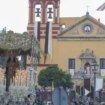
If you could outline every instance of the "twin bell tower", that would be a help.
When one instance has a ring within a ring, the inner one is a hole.
[[[47,55],[49,54],[51,59],[52,56],[53,54],[52,48],[55,46],[53,44],[56,39],[57,41],[57,35],[59,34],[60,30],[60,0],[29,0],[29,16],[28,25],[27,27],[28,33],[34,33],[35,37],[36,37],[40,44],[41,49],[44,51],[45,55],[44,59],[43,60],[44,64],[46,61]]]
[[[34,30],[36,25],[35,24],[36,22],[40,22],[40,37],[46,36],[43,34],[45,34],[46,28],[46,24],[48,21],[52,21],[52,25],[53,29],[52,27],[52,33],[54,37],[57,33],[58,35],[59,26],[59,22],[60,6],[60,0],[29,0],[29,16],[28,25],[27,29],[29,33],[32,32],[36,31]]]

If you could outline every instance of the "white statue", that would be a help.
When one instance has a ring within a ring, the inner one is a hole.
[[[91,74],[91,71],[90,66],[86,66],[86,74]]]
[[[29,70],[30,77],[29,75],[29,93],[32,93],[32,95],[34,91],[35,93],[35,79],[36,71],[33,69],[35,68],[29,67],[28,71]]]

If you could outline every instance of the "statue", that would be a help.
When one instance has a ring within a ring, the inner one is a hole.
[[[86,69],[86,74],[90,75],[91,73],[91,71],[90,66],[87,66]]]
[[[91,68],[89,63],[86,63],[85,66],[84,70],[85,68],[85,73],[88,75],[92,74],[91,73]]]
[[[13,81],[13,79],[14,79],[16,74],[16,70],[19,66],[18,61],[16,58],[17,57],[10,56],[7,61],[6,66],[5,76],[6,80],[6,92],[9,92],[10,81],[14,82]]]
[[[35,92],[35,77],[36,71],[31,67],[29,67],[30,77],[29,82],[30,80],[29,85],[30,94],[31,93]]]

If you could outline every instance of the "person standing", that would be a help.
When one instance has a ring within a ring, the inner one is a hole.
[[[33,105],[33,102],[31,98],[31,97],[30,93],[25,99],[25,105]]]

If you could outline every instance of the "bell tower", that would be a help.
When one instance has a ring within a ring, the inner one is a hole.
[[[56,48],[54,43],[55,43],[57,39],[57,35],[59,34],[60,30],[60,22],[59,24],[60,16],[60,0],[29,0],[29,16],[28,25],[27,27],[28,33],[34,33],[35,37],[39,40],[40,46],[40,47],[44,52],[45,56],[44,57],[40,57],[39,64],[49,64],[53,63],[52,61],[52,57],[54,53],[52,50],[53,47],[53,51],[55,47]]]
[[[53,22],[52,27],[52,32],[53,36],[56,36],[58,34],[59,30],[59,21],[60,7],[60,0],[29,0],[29,16],[27,29],[29,33],[32,32],[34,32],[35,22],[37,19],[39,15],[40,17],[40,36],[46,36],[44,35],[45,33],[46,25],[47,21],[48,7],[50,5],[52,5],[52,9],[53,12],[52,19],[53,21],[52,24]],[[50,9],[49,12],[52,12],[50,11],[51,9]]]

